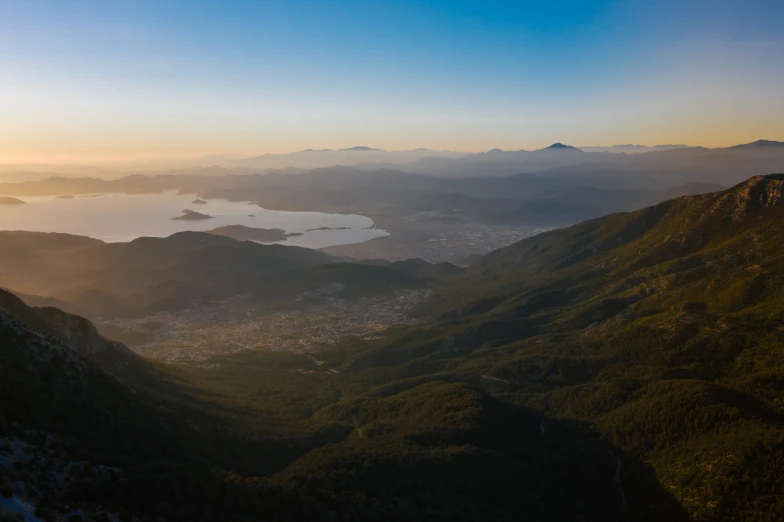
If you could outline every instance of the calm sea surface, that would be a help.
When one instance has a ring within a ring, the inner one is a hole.
[[[373,228],[373,221],[365,216],[330,214],[311,212],[290,212],[266,210],[245,202],[230,202],[223,200],[206,200],[208,204],[193,204],[196,195],[178,195],[174,190],[159,194],[131,195],[122,194],[82,195],[67,199],[48,196],[44,197],[13,196],[27,203],[23,205],[0,205],[0,230],[20,230],[42,232],[59,232],[92,237],[109,242],[129,241],[139,237],[164,237],[180,231],[204,231],[227,225],[242,225],[255,228],[278,228],[290,233],[303,233],[304,235],[289,238],[279,244],[316,248],[361,242],[387,235],[385,231]],[[171,220],[182,214],[185,208],[215,217],[201,221]],[[347,229],[344,230],[308,230],[322,227]]]

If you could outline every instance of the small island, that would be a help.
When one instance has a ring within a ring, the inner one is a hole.
[[[0,205],[18,205],[25,204],[25,202],[21,200],[15,198],[9,197],[0,197]]]
[[[238,225],[229,225],[207,231],[207,233],[228,237],[240,241],[249,241],[272,242],[282,241],[290,237],[301,236],[301,233],[286,233],[286,231],[281,229],[273,229],[255,228]]]
[[[207,201],[200,199],[196,199],[192,201],[192,204],[197,204],[202,205],[207,204]]]
[[[328,227],[324,226],[322,227],[307,229],[306,232],[315,231],[319,231],[338,230],[347,230],[351,228],[349,227]]]
[[[182,220],[195,221],[202,220],[213,219],[213,216],[208,215],[204,214],[188,209],[183,209],[183,215],[178,217],[172,218],[172,220]]]
[[[74,199],[74,196],[69,194],[65,195],[61,195],[56,197],[56,199]]]

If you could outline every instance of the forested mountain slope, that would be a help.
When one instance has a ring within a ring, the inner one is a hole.
[[[603,438],[653,466],[661,483],[696,519],[775,520],[784,513],[783,480],[780,469],[784,469],[784,250],[784,175],[755,177],[727,191],[701,196],[682,197],[637,212],[613,215],[533,237],[489,255],[460,281],[449,283],[423,310],[435,318],[429,327],[406,331],[374,345],[359,348],[344,364],[365,387],[377,386],[377,393],[395,393],[433,380],[472,381],[499,398],[544,412],[547,417],[578,419],[592,423]]]

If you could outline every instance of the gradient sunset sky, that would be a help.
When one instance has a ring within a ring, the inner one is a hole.
[[[216,153],[260,153],[365,145],[388,149],[430,148],[470,151],[543,147],[557,141],[580,146],[626,143],[722,146],[764,139],[784,140],[784,0],[495,2],[427,1],[306,2],[302,1],[88,1],[0,0],[0,162],[73,161],[192,156]]]

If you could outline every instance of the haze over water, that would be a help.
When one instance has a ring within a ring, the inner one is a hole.
[[[182,231],[205,231],[228,225],[241,225],[254,228],[281,229],[289,233],[303,233],[277,243],[314,248],[361,242],[387,235],[385,231],[373,228],[373,220],[363,216],[347,214],[329,214],[314,212],[291,212],[267,210],[248,203],[211,199],[205,204],[193,204],[194,194],[177,194],[174,190],[157,194],[130,195],[124,194],[106,194],[91,196],[75,196],[72,200],[48,196],[42,197],[16,196],[27,204],[0,206],[0,230],[21,230],[39,232],[55,232],[86,236],[109,242],[130,241],[139,237],[164,237]],[[214,217],[206,220],[173,220],[186,208]],[[347,229],[344,230],[308,230],[322,227]]]

